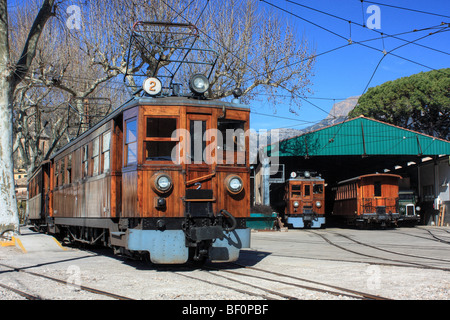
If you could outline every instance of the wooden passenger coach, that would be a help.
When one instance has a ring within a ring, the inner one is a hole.
[[[184,263],[189,257],[200,260],[208,258],[214,261],[231,261],[236,259],[240,249],[249,246],[250,233],[245,220],[249,215],[250,200],[249,179],[249,138],[244,134],[249,128],[249,109],[243,105],[183,97],[135,98],[115,111],[95,126],[57,152],[36,171],[29,184],[30,196],[30,219],[54,233],[70,239],[91,243],[101,243],[115,248],[116,252],[138,254],[149,251],[151,260],[156,263]]]
[[[333,215],[345,218],[349,223],[360,224],[366,224],[375,223],[383,226],[388,225],[396,225],[399,215],[398,203],[399,199],[399,189],[398,185],[399,181],[402,177],[394,174],[369,174],[339,182],[336,191],[333,211]]]

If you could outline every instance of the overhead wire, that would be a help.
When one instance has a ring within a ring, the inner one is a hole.
[[[329,16],[339,20],[347,22],[351,25],[352,24],[365,28],[381,35],[387,36],[402,41],[407,42],[409,41],[402,38],[401,38],[396,35],[391,35],[387,34],[384,32],[379,31],[376,29],[371,29],[364,25],[359,23],[336,15],[331,13],[308,6],[299,3],[291,0],[285,0],[285,1],[294,5],[298,6]],[[450,53],[446,52],[427,46],[420,44],[418,44],[414,43],[414,45],[420,46],[424,48],[442,53],[448,55],[450,55]],[[350,30],[350,39],[351,37],[351,28]]]
[[[271,6],[289,14],[295,17],[313,25],[342,39],[348,40],[346,37],[336,32],[316,23],[311,21],[292,12],[284,9],[269,2],[265,0],[259,0]],[[391,55],[401,59],[421,66],[431,70],[437,70],[424,64],[392,53],[389,54]],[[380,49],[373,47],[361,42],[351,42],[362,46],[363,46],[376,51],[383,52]]]
[[[432,33],[420,38],[413,41],[409,41],[406,43],[388,52],[367,45],[360,42],[352,42],[374,50],[383,52],[383,57],[381,58],[372,74],[368,84],[364,90],[364,93],[373,78],[375,73],[385,56],[388,54],[419,65],[432,70],[437,70],[435,69],[420,63],[407,58],[402,57],[391,52],[413,42],[429,36],[438,32],[442,32],[450,26],[448,23],[447,26],[445,26],[436,32]],[[269,2],[265,0],[260,0],[263,2],[278,9],[313,25],[334,35],[342,39],[346,39],[345,37],[331,30],[291,12],[284,9]],[[349,118],[340,123],[338,128],[335,133],[333,138],[329,139],[328,143],[323,146],[322,149],[326,147],[330,143],[331,143],[339,132],[343,125]],[[322,11],[322,13],[333,16],[337,18],[337,16],[330,14],[326,13]],[[293,1],[287,0],[287,2],[294,3]],[[339,17],[339,19],[344,20],[344,19]],[[404,41],[406,40],[399,38]]]

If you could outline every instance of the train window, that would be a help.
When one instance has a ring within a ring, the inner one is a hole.
[[[319,194],[323,193],[323,185],[321,184],[314,184],[313,187],[313,193],[315,194]]]
[[[310,185],[305,185],[304,188],[304,196],[310,196]]]
[[[111,136],[111,132],[107,131],[109,132],[104,133],[102,138],[103,138],[102,145],[102,149],[103,167],[103,172],[108,172],[110,168],[110,146]]]
[[[126,166],[137,162],[137,121],[135,118],[130,120],[126,121],[126,138],[125,142],[126,158]]]
[[[218,140],[218,148],[223,150],[223,160],[226,160],[226,164],[245,164],[245,121],[238,120],[224,119],[218,119],[218,130],[221,134],[222,138],[222,141]]]
[[[375,181],[374,184],[374,196],[376,197],[380,197],[382,196],[381,183],[380,181]]]
[[[66,183],[69,184],[71,183],[72,177],[71,178],[72,170],[72,154],[69,154],[67,158],[66,175],[67,173]]]
[[[177,118],[147,118],[147,125],[146,132],[147,132],[146,136],[150,138],[153,137],[162,137],[171,138],[172,134],[177,128]]]
[[[64,171],[65,165],[65,158],[63,158],[60,162],[60,181],[59,185],[61,186],[65,184],[65,169]]]
[[[54,173],[55,176],[54,183],[55,181],[54,185],[56,188],[59,184],[59,169],[60,165],[59,161],[57,162],[55,162],[55,166]]]
[[[93,176],[98,175],[99,171],[99,137],[98,137],[93,140],[92,149],[92,157],[93,169],[92,174]]]
[[[172,158],[172,152],[176,146],[179,139],[178,137],[173,138],[172,136],[177,129],[177,118],[160,118],[148,117],[146,121],[146,136],[144,139],[144,152],[146,161],[177,161]]]
[[[84,145],[82,149],[82,178],[84,178],[88,176],[88,145]]]
[[[168,141],[170,142],[162,141],[150,141],[145,143],[145,153],[147,161],[172,161],[172,151],[176,146],[177,142]]]
[[[206,141],[202,138],[205,136],[206,128],[206,121],[200,120],[190,120],[190,137],[191,139],[190,144],[191,148],[191,152],[190,156],[194,163],[200,163],[205,161],[205,155],[204,151],[206,147]]]

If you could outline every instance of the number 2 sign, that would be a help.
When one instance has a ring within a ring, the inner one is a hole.
[[[148,78],[144,81],[143,86],[144,91],[150,95],[156,95],[160,93],[161,91],[162,86],[160,80],[156,78],[152,77],[151,77],[149,78]]]

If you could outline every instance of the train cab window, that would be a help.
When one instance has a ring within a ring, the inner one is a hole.
[[[316,194],[322,194],[323,192],[323,185],[321,184],[314,184],[313,187],[313,193]]]
[[[146,161],[172,161],[172,152],[176,146],[179,139],[176,135],[177,125],[177,118],[160,118],[148,117],[146,123],[146,136],[144,139],[144,153]]]
[[[228,119],[218,119],[218,130],[222,136],[222,141],[218,140],[218,148],[223,150],[223,159],[225,163],[230,164],[245,164],[245,121]]]
[[[291,197],[301,197],[301,185],[292,185],[291,190],[292,188]]]
[[[375,181],[374,184],[374,196],[377,197],[381,197],[382,195],[381,182],[379,181]]]
[[[304,195],[306,196],[310,196],[310,191],[311,193],[310,186],[311,185],[305,185],[304,188]]]
[[[110,169],[110,150],[111,132],[109,131],[105,133],[104,132],[102,139],[102,155],[103,171],[101,172],[108,172]]]
[[[128,120],[126,122],[126,137],[125,142],[126,166],[137,162],[137,121],[134,117],[134,119]]]
[[[177,128],[177,118],[147,118],[146,137],[150,138],[154,137],[165,138],[171,138],[172,134]]]

